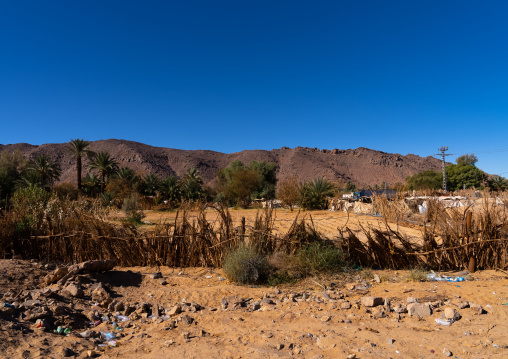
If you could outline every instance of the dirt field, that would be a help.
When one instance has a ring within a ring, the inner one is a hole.
[[[159,269],[145,267],[115,268],[109,272],[79,275],[72,282],[84,291],[83,296],[75,297],[58,284],[40,285],[48,271],[41,264],[18,260],[0,260],[0,293],[7,304],[14,304],[15,309],[2,306],[0,313],[0,358],[60,358],[65,356],[86,358],[89,353],[101,358],[261,358],[284,357],[311,358],[345,358],[353,354],[358,358],[444,358],[443,349],[449,350],[455,358],[507,358],[508,352],[507,323],[508,303],[508,275],[499,271],[478,272],[465,277],[468,281],[456,283],[442,282],[406,282],[407,272],[382,271],[358,272],[324,278],[308,279],[293,286],[267,287],[235,285],[223,279],[221,270],[202,268],[174,269],[160,268],[162,279],[149,278]],[[117,321],[122,330],[112,328],[114,311],[97,306],[92,295],[99,282],[115,300],[135,309],[127,322]],[[78,335],[88,329],[115,333],[117,347],[102,344],[96,339],[85,339]],[[414,300],[430,304],[432,315],[412,316],[400,309]],[[462,317],[448,327],[434,321],[443,317],[445,308],[454,308]],[[39,306],[47,309],[47,329],[38,328],[30,315]],[[361,298],[369,296],[389,298],[390,308],[380,305],[369,307]],[[98,310],[100,316],[108,315],[110,320],[97,325],[91,325],[89,317],[93,310]],[[52,333],[58,324],[73,331],[67,336]],[[182,313],[171,312],[178,303],[196,303],[192,305],[181,304]],[[373,273],[379,277],[380,283],[373,279]],[[481,314],[475,304],[482,306]],[[154,314],[154,307],[161,311]]]
[[[356,214],[352,213],[348,214],[342,211],[333,212],[325,210],[319,211],[300,211],[295,210],[292,212],[286,209],[274,209],[275,216],[274,229],[276,234],[281,235],[287,232],[297,216],[300,219],[304,218],[310,222],[312,220],[316,229],[322,234],[330,239],[337,238],[339,234],[339,229],[344,229],[345,225],[354,231],[360,232],[360,226],[367,228],[372,227],[386,229],[384,218],[368,215]],[[238,209],[240,210],[229,209],[232,218],[234,226],[240,226],[242,217],[245,217],[246,226],[252,226],[258,213],[263,210],[251,209]],[[388,221],[388,225],[393,229],[401,232],[413,238],[419,238],[421,235],[421,227],[405,221]],[[166,221],[173,222],[177,214],[176,212],[168,212],[146,211],[144,220],[153,224],[161,223]],[[218,221],[218,214],[216,210],[210,208],[205,211],[207,220],[211,222]],[[118,219],[126,218],[122,212],[113,213],[111,218]],[[188,216],[191,219],[196,218],[196,213],[190,212]],[[148,231],[152,226],[149,225],[140,227]]]

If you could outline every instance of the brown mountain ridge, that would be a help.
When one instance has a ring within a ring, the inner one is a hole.
[[[391,185],[403,181],[406,177],[425,170],[441,170],[441,161],[432,157],[422,157],[412,154],[404,155],[387,153],[362,147],[355,149],[340,150],[336,149],[331,150],[301,147],[291,148],[286,147],[270,150],[247,150],[229,154],[206,150],[184,150],[153,146],[132,141],[113,139],[92,141],[89,148],[95,151],[107,151],[119,162],[120,166],[128,166],[143,175],[153,172],[161,176],[174,175],[182,177],[189,168],[198,168],[206,184],[212,184],[219,169],[226,167],[233,161],[239,160],[246,164],[255,161],[274,162],[278,167],[278,180],[296,175],[301,181],[321,176],[332,181],[350,181],[359,186],[380,184],[384,181]],[[33,158],[38,155],[45,154],[49,156],[61,166],[62,172],[60,182],[75,182],[75,158],[67,152],[68,143],[34,145],[20,143],[16,144],[0,145],[0,150],[12,152],[18,150],[28,158]],[[88,160],[84,160],[83,176],[87,173]]]

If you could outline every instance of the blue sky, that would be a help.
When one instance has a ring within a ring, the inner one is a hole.
[[[508,95],[508,2],[500,1],[221,1],[17,1],[0,2],[0,144],[26,142],[34,144],[65,142],[74,137],[92,140],[115,138],[133,140],[157,146],[185,149],[209,149],[228,153],[249,149],[268,149],[299,146],[342,149],[362,147],[402,154],[433,155],[444,144],[456,155],[475,153],[479,157],[478,167],[490,173],[507,174]]]

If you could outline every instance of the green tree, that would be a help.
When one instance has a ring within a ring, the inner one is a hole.
[[[333,195],[334,189],[333,184],[322,177],[319,178],[316,178],[311,181],[300,183],[299,189],[301,206],[306,209],[323,209],[326,204],[326,197]]]
[[[456,159],[456,164],[459,165],[476,165],[477,160],[478,161],[477,157],[473,154],[468,154],[460,156]]]
[[[508,181],[506,178],[499,176],[493,176],[488,182],[490,188],[496,191],[503,191],[507,189],[508,189]]]
[[[40,186],[44,188],[49,188],[53,183],[59,179],[61,172],[60,166],[56,163],[52,161],[50,157],[46,155],[39,155],[27,163],[26,171],[30,171],[36,173],[39,179]]]
[[[443,179],[442,173],[431,170],[427,170],[419,173],[417,173],[412,176],[406,178],[407,188],[410,190],[437,190],[442,187]]]
[[[78,192],[82,190],[82,156],[92,157],[94,153],[88,147],[90,144],[90,142],[77,138],[79,139],[71,139],[69,143],[68,151],[75,156],[76,162],[76,168],[77,180]]]
[[[84,193],[90,196],[95,196],[100,193],[101,183],[100,179],[96,174],[92,173],[89,173],[83,178],[82,183],[82,188]]]
[[[7,203],[7,198],[11,196],[14,193],[16,185],[21,177],[22,169],[25,165],[26,161],[21,152],[17,152],[11,153],[4,151],[0,152],[0,207],[5,207]]]
[[[168,176],[161,181],[160,186],[161,193],[163,198],[170,201],[175,203],[179,202],[181,197],[181,193],[180,182],[176,176]]]
[[[231,204],[240,204],[242,207],[248,205],[251,200],[258,198],[274,198],[276,185],[276,168],[275,164],[262,162],[253,161],[246,167],[241,161],[237,160],[232,162],[229,167],[223,168],[217,172],[216,191],[219,197]]]
[[[197,169],[192,168],[187,171],[182,180],[180,185],[182,196],[188,200],[196,200],[202,198],[203,194],[203,181],[201,175]]]
[[[114,159],[113,159],[109,153],[100,151],[93,156],[92,160],[89,166],[92,169],[96,169],[99,173],[101,180],[101,193],[103,193],[105,188],[107,178],[112,175],[117,171],[118,167],[118,162]]]
[[[140,184],[140,188],[143,195],[150,196],[155,196],[158,191],[159,191],[160,187],[160,183],[161,181],[159,177],[154,173],[151,173],[146,176],[143,179]]]
[[[459,190],[463,188],[481,188],[482,184],[487,177],[486,174],[475,166],[470,164],[465,165],[461,164],[453,165],[453,164],[446,167],[447,182],[447,187],[451,190]]]

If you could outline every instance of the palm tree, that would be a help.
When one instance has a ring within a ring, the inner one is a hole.
[[[101,151],[95,154],[89,166],[91,169],[95,169],[99,172],[101,179],[101,193],[105,192],[104,191],[105,185],[107,177],[115,173],[118,168],[118,162],[114,159],[113,159],[109,153]]]
[[[93,151],[87,148],[89,145],[91,143],[82,139],[71,139],[69,143],[68,151],[75,156],[76,160],[76,164],[77,182],[78,189],[81,193],[82,187],[82,156],[84,155],[90,157],[94,155]]]
[[[99,192],[100,188],[100,181],[99,177],[95,174],[91,173],[88,173],[83,179],[83,191],[87,194],[92,196],[97,194]]]
[[[143,190],[143,194],[149,196],[154,196],[159,189],[161,180],[160,179],[156,174],[152,173],[150,173],[144,178],[141,184],[142,190]]]
[[[333,184],[326,180],[322,177],[316,178],[309,182],[301,183],[299,189],[302,206],[307,209],[322,209],[326,203],[326,197],[332,195],[334,188]]]
[[[192,180],[198,184],[202,185],[203,184],[203,180],[199,171],[195,168],[192,168],[188,170],[184,176],[183,181],[184,182]]]
[[[165,198],[169,200],[169,201],[178,202],[180,198],[181,194],[180,184],[178,178],[174,176],[169,176],[167,177],[161,181],[160,186],[161,191],[164,199]]]
[[[56,163],[51,160],[49,156],[45,155],[40,155],[27,163],[27,170],[36,173],[39,179],[40,183],[42,187],[50,187],[53,183],[55,181],[59,179],[61,172],[60,166]]]

